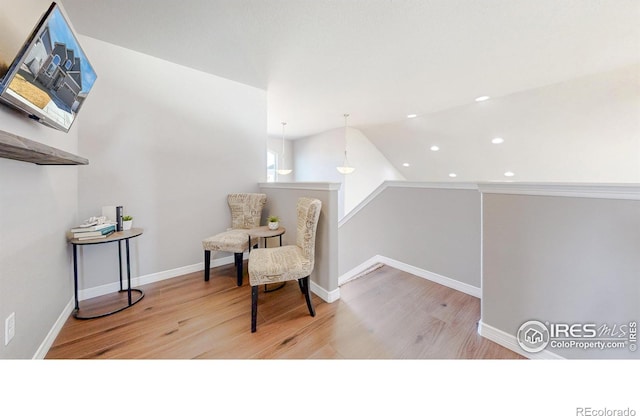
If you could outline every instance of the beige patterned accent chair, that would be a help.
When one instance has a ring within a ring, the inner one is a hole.
[[[237,277],[237,286],[242,286],[243,278],[243,253],[249,249],[249,237],[248,230],[260,226],[261,218],[263,209],[266,203],[266,194],[252,193],[236,193],[227,195],[227,202],[231,213],[232,221],[232,227],[225,231],[203,240],[202,243],[204,251],[204,280],[209,282],[211,251],[230,252],[234,253],[234,257]]]
[[[316,231],[321,209],[321,200],[303,197],[297,200],[297,225],[296,244],[270,248],[262,248],[251,250],[248,264],[250,283],[252,290],[251,332],[256,332],[258,294],[260,285],[297,280],[300,288],[306,299],[307,306],[311,316],[315,316],[315,311],[310,297],[309,282],[310,276],[314,268]]]

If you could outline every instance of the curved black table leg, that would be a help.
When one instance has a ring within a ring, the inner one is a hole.
[[[73,247],[74,279],[74,288],[75,306],[72,315],[77,319],[91,319],[103,317],[111,315],[129,308],[144,298],[144,292],[140,289],[131,288],[131,277],[130,250],[129,239],[143,234],[141,229],[135,229],[129,232],[126,231],[117,233],[111,238],[106,240],[91,240],[83,241],[75,239],[71,239],[71,243]],[[100,314],[84,316],[80,314],[78,294],[78,280],[77,249],[77,245],[104,244],[102,243],[117,242],[119,265],[119,282],[120,288],[118,293],[127,292],[127,304],[115,310]],[[126,256],[127,288],[123,287],[122,245],[121,244],[122,240],[125,240]],[[136,292],[140,295],[134,300],[132,296],[132,292]]]

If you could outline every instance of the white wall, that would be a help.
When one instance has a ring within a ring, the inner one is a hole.
[[[480,195],[475,184],[417,183],[401,181],[383,183],[367,202],[362,204],[341,222],[339,230],[339,272],[341,279],[376,256],[381,256],[411,267],[410,272],[436,278],[439,283],[450,282],[452,287],[478,297],[480,289],[481,263],[481,234]]]
[[[83,110],[83,124],[80,130],[80,151],[91,163],[79,176],[79,212],[81,219],[100,213],[103,205],[124,205],[125,214],[134,216],[134,227],[142,227],[145,233],[132,241],[133,276],[146,276],[189,266],[200,267],[203,260],[202,239],[226,229],[231,221],[225,196],[233,192],[255,192],[266,175],[266,92],[261,90],[187,68],[83,36],[81,40],[98,73],[98,80]],[[87,289],[115,283],[117,279],[116,247],[90,246],[83,249],[83,261],[81,265],[81,289]],[[230,255],[217,253],[217,257]]]
[[[4,330],[0,339],[0,358],[32,358],[68,301],[71,292],[70,251],[65,236],[66,229],[77,220],[77,197],[78,171],[83,166],[39,166],[34,164],[6,159],[0,160],[0,322],[3,330],[5,317],[15,311],[16,321],[16,336],[8,345],[4,346]],[[23,115],[0,105],[0,129],[72,153],[76,153],[78,141],[77,124],[66,134],[41,125]],[[49,1],[24,1],[16,12],[33,12],[29,25],[35,25],[38,17],[47,9]],[[1,1],[3,7],[16,7]]]
[[[356,168],[355,172],[344,177],[345,197],[345,203],[344,210],[346,215],[354,208],[381,184],[385,181],[400,180],[406,179],[400,172],[393,167],[385,157],[369,140],[360,130],[354,129],[348,129],[347,140],[348,160]]]
[[[87,166],[41,166],[30,163],[0,158],[0,329],[0,358],[33,358],[37,353],[41,344],[71,299],[72,287],[71,251],[66,239],[66,230],[77,222],[78,172]],[[41,125],[22,114],[0,105],[0,129],[77,155],[79,125],[82,120],[83,113],[67,134]],[[4,320],[15,311],[16,335],[8,345],[4,345]],[[25,0],[20,7],[37,9],[41,15],[51,2],[37,0]],[[17,7],[17,3],[1,1],[0,6],[5,10],[11,10]]]
[[[0,358],[32,358],[61,312],[69,302],[72,291],[71,256],[65,233],[77,220],[78,171],[87,166],[41,166],[30,163],[0,158],[0,329]],[[0,125],[2,130],[76,154],[77,140],[77,124],[67,134],[53,130],[0,106]],[[4,342],[4,322],[11,312],[15,312],[16,328],[15,338],[5,347]]]
[[[278,159],[277,162],[278,169],[282,168],[283,161],[282,157],[283,151],[283,144],[282,137],[278,138],[274,137],[267,137],[267,149],[275,153]],[[294,164],[295,162],[293,154],[293,146],[292,141],[285,138],[284,143],[284,167],[294,170]],[[294,172],[292,172],[288,175],[276,175],[276,182],[289,182],[293,180],[294,176]]]
[[[339,128],[316,135],[294,141],[295,173],[295,181],[302,182],[338,182],[342,183],[339,195],[339,217],[341,218],[363,200],[385,180],[403,180],[404,178],[369,141],[360,131],[354,128],[347,128],[347,156],[350,164],[356,168],[355,172],[349,175],[342,175],[335,168],[343,164],[345,144],[345,128]]]
[[[293,141],[295,164],[295,180],[301,182],[306,182],[317,181],[321,179],[330,182],[341,182],[343,177],[334,168],[342,163],[344,147],[344,129],[335,129],[326,132]]]
[[[480,186],[482,193],[483,238],[482,259],[482,319],[480,327],[482,334],[517,351],[520,347],[514,342],[520,325],[531,320],[549,324],[596,324],[598,338],[625,338],[629,334],[630,322],[636,322],[640,316],[640,256],[640,189],[637,185],[613,187],[580,185],[567,186],[542,184],[533,188],[516,184],[490,184]],[[547,357],[550,352],[565,358],[581,359],[594,358],[615,358],[638,359],[639,353],[627,345],[623,348],[556,348],[550,343],[545,350],[530,355]],[[603,325],[617,329],[608,335],[600,331]],[[586,334],[583,339],[573,338],[579,341],[590,341],[594,338]]]

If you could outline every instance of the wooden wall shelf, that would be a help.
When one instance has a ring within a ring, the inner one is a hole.
[[[89,165],[88,159],[63,151],[59,149],[12,134],[0,130],[0,157],[12,159],[42,165]]]

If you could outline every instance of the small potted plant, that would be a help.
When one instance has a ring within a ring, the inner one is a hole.
[[[128,215],[126,215],[122,217],[123,223],[123,230],[130,230],[132,227],[132,220],[133,220],[132,216]]]
[[[269,216],[268,219],[268,227],[270,230],[274,230],[278,229],[279,225],[279,217],[275,216]]]

